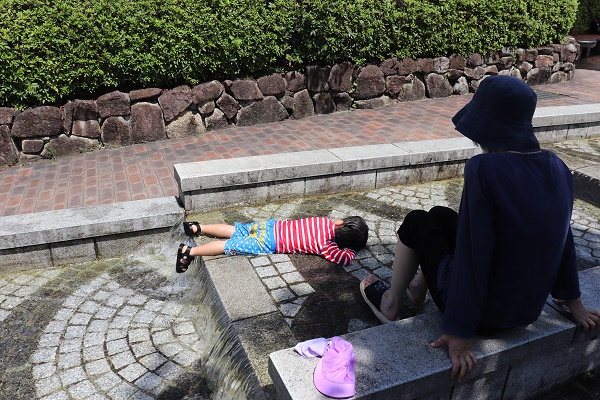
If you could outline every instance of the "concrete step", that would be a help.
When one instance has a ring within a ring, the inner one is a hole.
[[[586,334],[568,318],[568,312],[549,301],[538,321],[526,327],[515,329],[492,338],[475,338],[474,343],[474,352],[478,358],[478,363],[467,379],[460,383],[449,378],[451,364],[446,349],[434,349],[428,345],[439,336],[440,312],[434,312],[347,334],[342,337],[353,345],[356,356],[356,399],[404,399],[443,398],[462,399],[487,398],[526,399],[550,389],[584,372],[600,365],[600,332]],[[269,354],[269,373],[276,387],[276,399],[326,399],[313,385],[313,373],[319,358],[305,358],[297,354],[292,347]],[[600,266],[580,272],[582,296],[587,306],[594,309],[600,309]]]

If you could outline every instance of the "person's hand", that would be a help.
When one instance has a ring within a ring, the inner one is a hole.
[[[578,299],[572,300],[554,300],[558,304],[566,305],[569,309],[572,315],[576,322],[582,326],[585,332],[596,330],[600,329],[600,311],[586,309],[583,305],[580,296]]]
[[[458,375],[457,379],[460,383],[463,379],[475,365],[477,363],[477,359],[471,350],[471,346],[472,342],[471,339],[466,339],[444,334],[430,345],[436,349],[444,344],[448,344],[448,352],[452,362],[451,379]]]

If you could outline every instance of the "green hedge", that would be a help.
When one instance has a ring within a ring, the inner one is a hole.
[[[117,88],[123,90],[145,87],[169,87],[184,83],[192,85],[202,81],[258,75],[271,72],[302,68],[309,63],[329,64],[344,61],[360,64],[379,61],[394,56],[428,57],[496,50],[506,46],[530,47],[559,42],[567,34],[575,19],[577,0],[491,0],[484,2],[473,0],[261,0],[0,0],[0,106],[22,107],[40,104],[59,104],[70,98],[92,97],[101,92]]]

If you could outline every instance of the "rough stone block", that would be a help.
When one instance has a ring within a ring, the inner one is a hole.
[[[73,120],[89,120],[98,118],[98,108],[96,102],[93,100],[84,100],[76,99],[73,103]]]
[[[353,67],[351,63],[347,62],[342,62],[344,63],[337,64],[332,67],[329,75],[328,82],[330,89],[335,92],[349,92],[352,88],[352,81]]]
[[[231,321],[237,321],[248,318],[270,313],[277,311],[261,281],[256,274],[248,258],[246,257],[223,257],[209,260],[203,260],[205,265],[210,274],[211,281],[212,280],[225,309]],[[235,282],[244,282],[244,285],[236,285]]]
[[[234,98],[239,101],[254,101],[263,99],[263,95],[260,90],[257,83],[249,78],[244,80],[236,80],[231,83],[229,90]]]
[[[41,155],[46,158],[53,158],[78,154],[84,152],[92,151],[98,149],[98,140],[73,135],[69,136],[62,134],[56,138],[52,139],[47,143],[45,145]]]
[[[99,138],[101,135],[100,126],[97,120],[90,120],[84,121],[79,120],[73,121],[72,130],[72,135],[89,138]]]
[[[131,110],[131,133],[134,143],[142,143],[148,141],[152,141],[161,140],[166,138],[165,122],[163,118],[163,114],[160,105],[142,102],[132,105]]]
[[[168,122],[172,120],[189,107],[192,103],[192,92],[189,86],[183,85],[164,92],[159,96],[158,101],[162,110],[164,115],[164,119]]]
[[[410,153],[396,145],[390,144],[380,144],[376,145],[360,146],[337,148],[328,150],[342,161],[342,172],[351,172],[371,170],[390,168],[408,165],[410,160]]]
[[[99,97],[96,101],[101,118],[105,118],[111,116],[125,116],[130,115],[131,111],[130,106],[131,101],[129,94],[118,91],[114,91]]]
[[[258,86],[260,91],[262,92],[263,96],[274,96],[278,98],[282,97],[284,95],[286,87],[286,83],[281,74],[275,73],[270,75],[262,77],[258,79]]]
[[[28,138],[52,136],[56,136],[60,134],[62,130],[61,112],[59,108],[48,106],[42,106],[40,107],[28,108],[15,117],[11,131],[11,137]]]
[[[291,71],[287,72],[284,78],[286,82],[286,90],[290,93],[295,93],[303,90],[307,88],[307,81],[305,75],[297,71]]]
[[[356,79],[356,89],[353,95],[355,99],[361,100],[378,97],[384,94],[386,86],[383,72],[380,68],[374,65],[369,65],[363,68],[362,68]]]
[[[263,156],[254,156],[232,159],[222,159],[191,163],[175,164],[174,169],[175,178],[181,190],[185,192],[224,187],[230,187],[269,182],[294,179],[301,177],[328,175],[336,174],[341,172],[342,164],[338,158],[327,150],[315,150],[311,151],[269,155]]]
[[[104,144],[108,146],[114,145],[119,146],[124,146],[131,145],[133,142],[130,131],[129,121],[127,121],[122,117],[109,117],[103,122],[101,136]]]
[[[40,139],[27,139],[22,141],[22,149],[24,153],[29,154],[39,154],[42,150],[44,146],[44,141]],[[0,131],[1,133],[1,129],[0,127]]]
[[[376,173],[375,169],[370,171],[364,171],[353,173],[346,173],[330,176],[323,177],[307,178],[305,182],[305,195],[307,196],[319,194],[328,194],[348,192],[362,190],[367,190],[374,189],[376,184]]]
[[[264,99],[252,102],[247,106],[241,108],[237,114],[237,126],[248,126],[265,123],[279,122],[289,117],[289,115],[285,107],[273,96],[265,96]]]
[[[0,107],[0,125],[8,125],[12,123],[15,111],[15,109],[11,107]]]
[[[49,246],[45,244],[42,245],[21,247],[17,249],[6,249],[0,250],[0,270],[5,271],[15,270],[15,268],[22,269],[37,269],[52,266],[52,257]]]
[[[209,101],[213,101],[217,99],[223,93],[224,89],[223,85],[218,81],[214,80],[209,82],[200,84],[192,88],[192,96],[194,104],[202,104]]]
[[[163,91],[162,89],[158,88],[148,88],[144,89],[134,90],[129,93],[130,101],[134,102],[139,101],[152,101],[157,100],[160,95]]]
[[[295,119],[299,119],[311,116],[315,114],[314,109],[314,105],[311,97],[308,90],[304,89],[293,94],[293,104],[291,118]]]
[[[96,260],[96,253],[93,239],[74,240],[68,242],[52,243],[50,247],[54,265],[65,265],[65,264],[82,262]]]
[[[18,155],[18,151],[10,135],[10,131],[7,125],[0,125],[0,165],[12,165],[16,163],[19,159]]]
[[[171,239],[171,228],[166,227],[161,229],[153,229],[145,231],[130,233],[104,236],[96,238],[96,244],[98,251],[97,258],[111,258],[131,254],[133,249],[138,250],[141,248],[151,249],[159,249],[161,245]],[[176,222],[172,222],[174,227]]]

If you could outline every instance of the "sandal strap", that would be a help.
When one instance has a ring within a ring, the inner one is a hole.
[[[201,230],[200,224],[196,221],[192,221],[194,222],[183,222],[184,231],[186,235],[191,236],[195,235],[200,234]],[[192,227],[196,226],[196,232],[193,232]]]
[[[380,305],[383,294],[388,290],[387,286],[383,281],[379,280],[374,283],[368,286],[364,289],[365,294],[371,303],[378,309],[380,309]]]

